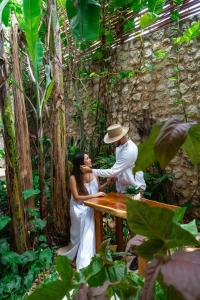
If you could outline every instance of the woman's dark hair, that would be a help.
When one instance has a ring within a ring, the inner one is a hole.
[[[75,176],[78,192],[82,195],[88,195],[87,189],[85,188],[83,180],[83,173],[81,171],[80,166],[83,165],[84,165],[84,154],[80,153],[78,153],[74,155],[73,163],[73,167],[72,174],[73,175]]]

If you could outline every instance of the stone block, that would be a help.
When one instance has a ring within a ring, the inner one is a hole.
[[[135,101],[140,101],[142,94],[140,93],[135,93],[137,94],[133,94],[132,99]]]
[[[184,94],[188,91],[189,87],[189,86],[184,83],[180,83],[180,86],[179,86],[181,94]]]

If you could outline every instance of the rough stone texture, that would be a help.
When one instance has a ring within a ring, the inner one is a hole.
[[[122,46],[114,49],[107,67],[111,74],[110,79],[100,84],[100,80],[92,79],[86,88],[87,92],[82,92],[84,110],[87,108],[89,96],[92,101],[100,99],[107,111],[107,125],[114,123],[120,122],[130,128],[129,135],[138,145],[148,134],[152,124],[165,121],[171,117],[175,117],[181,120],[196,121],[200,122],[200,54],[199,45],[200,39],[196,39],[189,43],[178,46],[179,52],[171,41],[174,36],[174,32],[170,26],[166,28],[149,34],[144,37],[144,44],[142,45],[140,40],[133,40]],[[188,200],[197,188],[198,182],[198,172],[197,167],[192,166],[191,162],[184,153],[180,152],[177,157],[173,159],[168,168],[174,172],[176,177],[175,184],[177,189],[180,193],[183,201]],[[68,125],[68,135],[78,138],[78,128],[74,118],[76,110],[72,101],[73,97],[73,91],[71,87],[68,97],[67,105],[68,109],[67,121]],[[85,130],[88,136],[93,134],[96,122],[94,112],[89,111],[84,121]],[[127,70],[135,72],[136,76],[114,81],[114,77],[123,70]],[[152,52],[161,49],[167,51],[167,57],[156,59]],[[98,73],[102,71],[97,63],[92,62],[89,69]],[[181,28],[191,25],[191,21],[185,21]],[[184,110],[182,104],[177,100],[184,99]],[[193,199],[198,199],[200,193],[197,193]],[[179,73],[179,81],[177,79]]]

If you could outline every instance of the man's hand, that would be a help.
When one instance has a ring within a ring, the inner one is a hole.
[[[90,167],[83,165],[81,165],[80,168],[82,172],[82,173],[86,174],[87,173],[92,173],[92,169]]]

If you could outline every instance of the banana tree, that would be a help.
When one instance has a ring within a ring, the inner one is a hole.
[[[16,251],[20,253],[26,250],[26,233],[25,228],[24,207],[23,203],[21,185],[19,172],[19,168],[17,156],[16,139],[14,125],[14,121],[12,107],[12,102],[8,90],[7,76],[6,67],[6,63],[4,53],[4,35],[1,20],[0,18],[0,99],[2,119],[4,128],[4,141],[5,147],[6,169],[6,175],[7,189],[9,201],[10,208],[12,217],[12,221],[13,237]],[[0,17],[1,18],[1,12]]]
[[[43,59],[44,53],[44,48],[39,36],[39,32],[41,23],[41,0],[30,1],[32,0],[23,0],[24,29],[27,43],[27,60],[29,72],[31,78],[33,82],[35,87],[36,101],[36,107],[32,102],[31,106],[35,114],[37,133],[38,149],[38,170],[39,176],[40,198],[40,209],[41,217],[44,218],[47,216],[47,205],[45,193],[45,166],[44,143],[43,115],[45,106],[51,94],[54,84],[54,80],[49,80],[49,74],[47,71],[46,86],[43,92],[41,85],[41,67]],[[46,70],[49,70],[49,66],[46,66]]]
[[[28,125],[26,111],[23,87],[20,67],[19,60],[19,51],[18,40],[19,36],[18,33],[18,29],[19,29],[17,20],[14,14],[12,16],[11,37],[10,42],[11,46],[12,60],[12,72],[14,81],[12,86],[13,86],[14,109],[15,115],[15,127],[17,146],[19,162],[21,182],[23,191],[34,188],[33,186],[31,156]],[[30,197],[26,203],[27,207],[34,207],[34,197]]]

